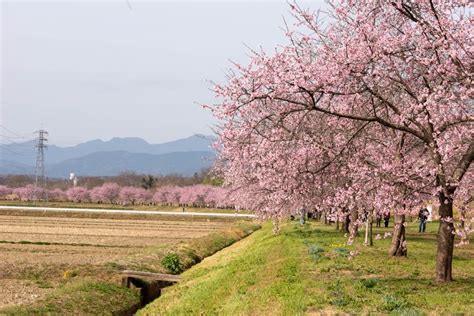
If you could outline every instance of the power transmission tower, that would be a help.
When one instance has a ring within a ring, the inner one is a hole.
[[[47,140],[48,132],[42,129],[35,132],[39,134],[38,136],[37,153],[35,171],[35,179],[34,196],[35,200],[39,198],[46,201],[47,200],[46,181],[45,171],[44,164],[44,149],[48,147],[46,144]],[[40,193],[40,196],[37,194]]]

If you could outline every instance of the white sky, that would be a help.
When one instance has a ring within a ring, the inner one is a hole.
[[[50,132],[50,144],[69,145],[97,138],[108,139],[115,137],[140,137],[154,144],[189,136],[194,133],[211,134],[210,127],[215,123],[208,112],[195,103],[216,103],[206,80],[222,81],[226,70],[231,66],[229,60],[245,63],[247,51],[244,44],[257,49],[262,46],[265,51],[271,51],[279,43],[287,43],[281,30],[283,16],[288,17],[288,4],[284,1],[239,2],[223,1],[206,2],[192,1],[167,2],[157,1],[138,2],[133,0],[113,1],[1,1],[0,102],[0,125],[27,138],[34,138],[33,132],[42,126]],[[8,133],[0,130],[3,144],[9,142]],[[323,1],[314,1],[310,7],[319,8]]]

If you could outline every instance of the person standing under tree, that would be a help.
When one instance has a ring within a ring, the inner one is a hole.
[[[426,228],[426,223],[428,219],[429,213],[428,209],[426,208],[422,208],[419,212],[418,218],[419,220],[419,233],[425,232]]]
[[[303,225],[305,224],[306,214],[306,210],[303,206],[300,210],[300,224]]]
[[[376,227],[381,227],[382,213],[379,211],[377,211],[376,214]]]
[[[390,212],[388,211],[384,213],[384,224],[385,228],[388,228],[389,224],[390,216]]]

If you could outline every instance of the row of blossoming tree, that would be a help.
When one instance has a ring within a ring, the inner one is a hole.
[[[249,209],[254,209],[264,217],[278,219],[302,207],[327,209],[332,217],[343,217],[350,213],[355,223],[359,211],[392,210],[396,215],[391,255],[406,254],[405,216],[428,201],[435,200],[439,206],[439,219],[436,279],[445,282],[453,280],[451,272],[455,231],[470,230],[473,191],[474,125],[473,78],[474,62],[472,2],[460,0],[445,1],[425,0],[342,0],[332,2],[323,24],[317,14],[291,4],[291,9],[297,22],[293,27],[287,27],[288,44],[277,48],[272,56],[262,52],[253,52],[249,65],[236,65],[225,85],[215,85],[215,92],[222,101],[217,105],[207,106],[221,122],[217,148],[219,152],[218,169]],[[453,206],[459,209],[458,218],[454,219]],[[460,220],[459,228],[455,226],[454,220]]]
[[[137,187],[121,187],[115,183],[106,183],[100,186],[89,189],[80,186],[71,188],[65,191],[60,189],[48,190],[46,195],[50,201],[68,201],[76,203],[86,202],[107,203],[127,205],[146,204],[169,205],[176,205],[202,207],[234,208],[233,204],[228,198],[228,191],[224,188],[206,185],[178,186],[164,186],[154,190],[147,190]],[[31,185],[15,188],[10,188],[6,186],[0,185],[0,199],[15,199],[25,201],[30,201],[34,200],[39,196],[43,196],[43,192]]]

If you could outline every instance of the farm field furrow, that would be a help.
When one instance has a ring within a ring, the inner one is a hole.
[[[142,232],[153,234],[157,232],[166,232],[179,230],[180,231],[203,232],[208,232],[209,228],[201,228],[171,227],[161,226],[151,227],[147,227],[143,229],[139,227],[133,227],[123,226],[125,227],[116,226],[111,229],[110,226],[97,226],[75,225],[65,225],[60,227],[64,229],[69,229],[78,231],[85,230],[92,230],[100,232],[107,232],[111,230],[131,229]],[[7,232],[10,230],[15,231],[19,226],[21,230],[29,230],[34,231],[40,228],[44,231],[57,229],[59,225],[26,225],[10,224],[6,230],[4,231]]]
[[[150,220],[146,221],[85,219],[43,218],[6,216],[0,218],[0,241],[18,242],[23,241],[55,243],[81,243],[105,245],[143,246],[161,244],[165,242],[172,242],[203,236],[214,230],[228,227],[229,223],[187,222],[177,222]]]
[[[158,230],[163,231],[174,231],[178,229],[181,230],[201,232],[207,232],[210,228],[204,228],[206,227],[201,228],[185,226],[181,227],[176,227],[160,225],[150,226],[138,227],[137,225],[135,229],[139,229],[142,231],[154,231]],[[8,227],[30,227],[34,228],[40,226],[43,228],[57,228],[58,224],[44,224],[40,223],[22,224],[12,224],[6,223],[4,224],[8,224]],[[111,227],[107,225],[78,225],[80,224],[68,225],[67,224],[62,226],[63,227],[72,228],[70,229],[77,228],[79,229],[84,228],[91,229],[89,228],[102,229],[108,229]],[[126,225],[114,225],[114,228],[135,228],[135,227]],[[0,226],[4,223],[0,222]]]
[[[147,219],[148,220],[137,219],[131,219],[133,220],[125,219],[104,219],[86,218],[87,222],[82,218],[49,217],[22,216],[20,221],[18,216],[12,216],[0,216],[0,223],[19,223],[23,224],[32,223],[43,223],[68,224],[89,225],[87,226],[95,225],[104,226],[102,225],[127,226],[140,226],[138,227],[147,226],[155,227],[153,226],[186,227],[215,228],[218,227],[227,227],[229,223],[227,222],[213,221],[195,221],[191,220],[187,221],[178,221]]]
[[[120,258],[125,255],[136,253],[140,249],[135,249],[131,247],[110,247],[58,245],[11,244],[0,244],[0,251],[2,255],[2,259],[0,263],[0,276],[7,273],[11,269],[17,269],[21,266],[27,266],[33,264],[54,264],[56,265],[65,264],[69,265],[74,264],[96,264],[103,263]]]
[[[146,238],[138,236],[133,236],[119,235],[113,236],[91,235],[78,235],[56,234],[36,234],[14,233],[0,233],[1,242],[16,242],[49,243],[78,244],[87,244],[105,246],[118,246],[137,247],[152,246],[178,242],[182,240],[186,240],[191,239],[191,237],[177,236],[155,236],[155,238]]]

